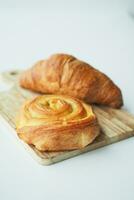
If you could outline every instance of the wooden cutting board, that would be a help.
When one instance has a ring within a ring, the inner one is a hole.
[[[36,159],[40,163],[44,165],[48,165],[67,159],[85,152],[87,152],[109,144],[125,139],[134,135],[134,117],[130,114],[123,110],[119,110],[106,107],[98,106],[93,106],[94,111],[97,116],[102,132],[100,136],[91,144],[84,148],[80,150],[65,151],[59,152],[41,152],[37,150],[34,146],[25,144],[25,143],[21,141],[18,137],[15,130],[15,118],[23,102],[27,99],[38,95],[37,93],[34,93],[24,89],[20,88],[18,82],[19,76],[21,72],[17,71],[10,71],[12,72],[7,72],[0,74],[0,115],[1,115],[3,120],[6,124],[6,125],[11,127],[10,128],[11,132],[13,132],[17,139],[19,141],[23,144],[27,151],[31,153],[32,157]],[[1,91],[2,88],[3,91]]]

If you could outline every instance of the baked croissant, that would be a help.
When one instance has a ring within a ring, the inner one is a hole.
[[[96,117],[93,112],[91,106],[86,104],[79,100],[68,96],[56,95],[44,95],[36,97],[32,100],[28,101],[24,104],[22,108],[16,123],[18,136],[27,143],[35,145],[36,148],[41,151],[50,151],[69,150],[83,148],[94,140],[99,134],[99,126]]]
[[[101,104],[117,108],[121,107],[123,104],[122,95],[120,90],[113,82],[113,81],[104,74],[96,69],[95,69],[90,65],[70,55],[62,54],[56,54],[45,60],[42,60],[36,63],[32,68],[28,70],[23,73],[20,79],[20,85],[25,88],[31,89],[31,90],[43,93],[50,94],[65,94],[73,96],[83,100],[89,103]]]

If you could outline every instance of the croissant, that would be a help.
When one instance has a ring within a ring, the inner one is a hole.
[[[84,147],[90,143],[98,136],[100,132],[98,123],[96,117],[93,112],[91,106],[86,104],[79,100],[75,98],[67,96],[57,95],[42,95],[30,100],[26,101],[21,109],[19,116],[16,123],[17,132],[19,137],[27,143],[35,146],[38,150],[43,151],[53,151],[66,150],[79,149]]]
[[[110,106],[116,108],[120,108],[123,104],[122,95],[120,90],[113,82],[110,78],[98,70],[94,68],[90,65],[70,55],[64,54],[56,54],[45,60],[42,60],[38,62],[30,69],[24,72],[21,76],[20,81],[20,85],[25,88],[31,89],[31,90],[43,93],[50,94],[67,94],[85,101],[85,102],[90,103],[100,104]]]

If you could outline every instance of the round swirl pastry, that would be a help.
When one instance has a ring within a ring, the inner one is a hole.
[[[86,104],[79,100],[68,96],[56,95],[43,95],[37,97],[32,100],[26,102],[23,106],[19,117],[17,121],[17,132],[20,138],[26,142],[26,143],[35,145],[36,148],[41,151],[55,151],[66,150],[79,149],[84,147],[93,141],[99,133],[99,126],[96,117],[93,112],[91,106]]]

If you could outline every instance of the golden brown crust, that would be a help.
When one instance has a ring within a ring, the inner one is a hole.
[[[99,71],[95,69],[90,65],[86,63],[81,61],[70,55],[64,54],[55,54],[46,60],[38,61],[33,67],[22,74],[20,81],[20,85],[25,88],[31,89],[31,90],[47,94],[65,94],[70,95],[83,100],[89,103],[94,103],[99,104],[106,105],[117,108],[121,107],[123,104],[122,95],[120,90],[113,82],[113,81],[104,74]]]
[[[17,132],[20,138],[26,142],[26,143],[35,145],[38,150],[43,151],[50,151],[69,150],[82,148],[92,142],[96,137],[99,133],[99,126],[96,118],[92,110],[91,106],[88,105],[77,99],[68,96],[58,95],[44,95],[36,97],[32,100],[26,102],[23,106],[21,110],[20,115],[17,121],[16,128],[17,126]]]

